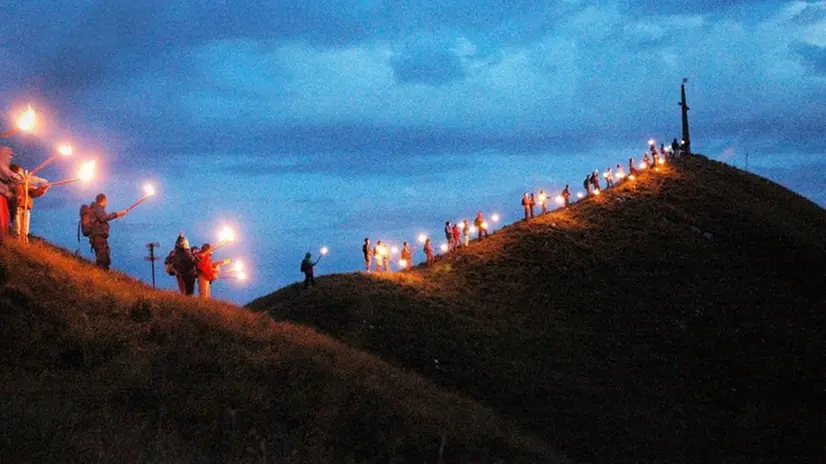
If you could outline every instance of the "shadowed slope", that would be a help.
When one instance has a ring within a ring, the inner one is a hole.
[[[400,460],[436,462],[441,449],[447,462],[494,462],[499,458],[528,462],[556,462],[554,456],[541,442],[523,437],[488,410],[460,396],[444,393],[431,383],[305,328],[274,323],[270,318],[218,302],[207,303],[166,292],[157,292],[119,273],[106,274],[60,250],[38,242],[26,248],[12,242],[0,249],[0,385],[0,462],[381,462]]]
[[[824,346],[826,295],[826,212],[804,198],[766,180],[700,157],[688,157],[560,212],[510,226],[463,251],[449,255],[432,268],[391,275],[335,275],[319,279],[319,287],[306,292],[294,285],[252,302],[249,307],[270,312],[276,318],[306,323],[480,400],[552,440],[554,445],[571,457],[602,462],[816,460],[824,458]]]

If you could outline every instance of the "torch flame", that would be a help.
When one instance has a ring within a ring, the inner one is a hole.
[[[481,224],[481,228],[485,230],[489,229],[488,228],[488,223],[485,221],[484,220]]]
[[[151,196],[155,195],[155,190],[152,184],[145,184],[144,187],[144,191],[146,196]]]
[[[634,175],[629,175],[629,179],[633,181],[634,180],[636,179],[636,176]]]
[[[71,145],[65,144],[63,144],[58,147],[58,151],[62,156],[66,156],[67,157],[72,155],[73,153],[73,149]]]
[[[595,195],[600,195],[601,191],[599,189],[595,189],[594,192]]]
[[[247,279],[247,274],[244,272],[238,272],[237,275],[238,280],[239,280],[243,281]]]
[[[35,122],[36,116],[34,111],[30,105],[28,105],[28,109],[18,118],[17,122],[17,126],[20,130],[28,132],[34,129]]]
[[[407,260],[403,259],[399,261],[399,265],[404,268],[406,268],[408,263],[407,264]]]
[[[474,224],[472,227],[471,225],[469,229],[470,233],[476,233],[478,229],[477,228]]]
[[[564,198],[560,195],[559,194],[556,198],[556,202],[559,204],[563,204],[564,202]]]
[[[327,247],[325,246],[320,249],[320,253],[323,255],[326,255],[328,252],[329,251]]]
[[[501,217],[497,214],[493,214],[492,217],[491,217],[494,222],[499,222],[500,218]]]
[[[440,246],[440,250],[443,252],[447,252],[449,248],[447,244],[441,244]]]
[[[655,140],[653,139],[649,139],[648,142],[649,146],[654,145],[655,145]]]
[[[584,197],[584,194],[582,192],[578,192],[577,195],[578,198],[580,199]]]
[[[392,247],[391,250],[390,250],[392,254],[395,254],[399,252],[399,251],[398,247]]]
[[[243,273],[244,271],[244,265],[242,261],[238,260],[234,263],[232,271],[233,270],[234,272]]]
[[[78,177],[81,181],[86,182],[90,181],[93,178],[96,164],[96,161],[92,160],[84,163],[81,168],[78,174]]]
[[[418,237],[418,241],[421,243],[425,243],[427,239],[428,238],[426,234],[420,234]]]
[[[233,231],[227,226],[224,226],[224,227],[219,234],[219,241],[222,242],[233,242],[235,239],[235,235]]]

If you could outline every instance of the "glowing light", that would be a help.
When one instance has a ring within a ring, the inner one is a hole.
[[[27,109],[17,120],[17,127],[21,130],[27,132],[32,131],[35,125],[36,117],[35,112],[29,104]]]
[[[328,252],[329,251],[327,247],[325,246],[320,249],[320,253],[323,255],[326,255]]]
[[[578,198],[581,199],[585,196],[584,195],[582,192],[578,192],[577,195]]]
[[[494,222],[499,222],[500,220],[500,215],[498,214],[493,214],[491,217],[491,218],[493,221]]]
[[[96,161],[92,160],[84,163],[81,168],[78,174],[78,178],[80,181],[87,182],[93,178],[95,170],[96,165]]]
[[[390,250],[392,254],[397,254],[399,251],[398,247],[392,247]]]
[[[244,272],[238,272],[237,275],[237,279],[243,281],[247,279],[247,274]]]
[[[601,193],[602,192],[598,189],[595,189],[594,192],[595,195],[600,195]]]
[[[152,184],[145,184],[144,187],[144,191],[146,196],[151,196],[155,195],[155,190]]]
[[[408,264],[407,260],[403,259],[402,258],[399,262],[399,265],[404,268],[406,268]]]
[[[633,180],[632,181],[636,179],[636,176],[634,175],[629,175],[629,180]]]
[[[660,165],[666,164],[666,162],[665,158],[660,158],[658,161]]]
[[[456,223],[457,227],[461,230],[464,230],[465,227],[463,221],[457,221]]]
[[[443,243],[443,244],[440,245],[440,250],[443,252],[447,252],[449,249],[448,245]]]
[[[470,233],[475,233],[479,230],[478,229],[474,224],[472,227],[471,225],[469,229]]]
[[[538,196],[540,204],[541,203],[544,203],[546,199],[547,198],[545,194],[541,194]]]
[[[71,145],[65,144],[63,144],[58,146],[58,151],[62,156],[66,156],[67,157],[72,155],[73,153],[73,149]]]
[[[655,140],[653,139],[649,139],[648,142],[649,146],[655,145]]]
[[[639,166],[639,169],[642,170],[646,169],[648,166],[646,162],[641,162]]]
[[[555,199],[555,201],[559,204],[564,204],[564,198],[560,195],[558,195]]]
[[[483,221],[480,226],[481,228],[482,229],[487,230],[488,228],[488,223],[485,221]]]
[[[243,273],[244,271],[244,265],[242,261],[238,260],[237,259],[233,266],[232,270],[235,272],[239,273]]]
[[[233,231],[228,226],[224,226],[220,232],[218,237],[220,242],[227,243],[235,241],[235,235]]]

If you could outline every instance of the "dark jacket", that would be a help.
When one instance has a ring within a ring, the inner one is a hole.
[[[193,276],[194,278],[196,267],[196,262],[190,249],[180,247],[175,250],[174,256],[172,259],[172,265],[177,275],[185,277]]]
[[[94,201],[90,206],[92,210],[93,219],[90,237],[99,236],[106,238],[109,236],[110,227],[108,223],[118,217],[116,213],[107,213],[104,207]]]

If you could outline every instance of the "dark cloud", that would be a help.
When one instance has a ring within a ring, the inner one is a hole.
[[[463,79],[466,75],[460,59],[455,53],[444,50],[423,50],[412,54],[399,57],[391,62],[397,82],[404,84],[424,84],[437,86]]]
[[[826,47],[821,47],[814,45],[799,43],[793,45],[793,49],[802,59],[808,70],[813,73],[819,75],[826,75]]]

